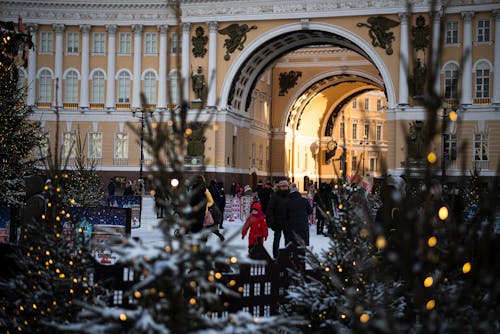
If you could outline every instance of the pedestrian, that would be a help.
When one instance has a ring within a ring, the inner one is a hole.
[[[248,241],[248,249],[249,253],[254,246],[258,244],[263,245],[264,241],[267,240],[268,234],[268,228],[264,214],[262,212],[261,205],[259,202],[255,202],[251,205],[250,214],[246,219],[242,231],[242,239],[244,239],[249,230]]]
[[[317,221],[317,235],[321,235],[325,233],[324,232],[325,222],[333,217],[333,204],[332,190],[328,184],[322,182],[320,185],[319,190],[314,196],[314,203],[316,204],[317,214],[316,213]]]
[[[123,196],[133,196],[134,194],[133,184],[131,180],[128,180],[126,183],[125,188],[123,194]]]
[[[219,181],[218,183],[217,181],[217,187],[219,191],[219,197],[216,203],[221,211],[222,219],[220,223],[219,228],[222,229],[224,228],[223,225],[225,208],[226,204],[226,197],[223,182]]]
[[[114,178],[111,178],[108,184],[107,188],[108,192],[108,196],[111,197],[115,195],[116,184],[115,183]]]
[[[224,241],[224,237],[217,229],[213,229],[213,225],[211,226],[204,226],[205,217],[210,214],[209,207],[214,205],[214,201],[209,191],[206,186],[205,179],[202,174],[198,174],[193,177],[193,181],[191,187],[191,193],[190,204],[192,208],[192,212],[189,216],[190,220],[191,218],[190,232],[195,233],[200,232],[204,227],[208,228],[212,228],[213,233],[217,235],[221,241]]]
[[[267,208],[270,198],[273,193],[273,190],[269,181],[267,181],[261,188],[257,193],[258,195],[259,201],[261,204],[263,213],[267,213]]]
[[[288,200],[289,188],[288,181],[284,180],[279,181],[277,190],[273,193],[269,201],[266,214],[266,217],[268,225],[274,232],[273,247],[273,255],[274,259],[278,259],[279,248],[281,237],[286,221],[286,204]]]
[[[298,267],[304,269],[305,263],[303,257],[305,253],[303,249],[299,246],[303,243],[305,246],[309,246],[309,217],[313,212],[312,208],[308,200],[300,194],[295,183],[291,183],[286,208],[286,224],[284,229],[285,243],[287,244],[292,243],[298,247],[295,252],[293,260]]]

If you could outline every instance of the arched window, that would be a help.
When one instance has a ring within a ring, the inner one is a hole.
[[[156,98],[156,76],[154,72],[150,71],[148,71],[144,76],[144,92],[146,99],[146,103],[149,104],[155,104]]]
[[[445,66],[444,73],[444,98],[450,100],[454,100],[458,99],[458,65],[451,63]]]
[[[118,76],[118,103],[129,103],[130,101],[130,75],[128,72],[122,71]]]
[[[170,89],[171,97],[170,95],[171,100],[171,104],[179,105],[180,103],[180,94],[179,85],[178,74],[176,70],[175,70],[171,72],[170,77]]]
[[[39,79],[39,102],[48,103],[46,102],[51,102],[52,92],[52,83],[51,72],[47,69],[45,69],[40,72]]]
[[[77,103],[78,101],[78,74],[73,69],[66,74],[65,81],[65,95],[64,99],[65,103]]]
[[[485,98],[490,98],[490,71],[489,66],[486,62],[482,62],[477,65],[476,70],[476,82],[475,89],[476,87],[475,97],[480,99]]]
[[[105,77],[103,72],[101,71],[95,71],[92,76],[92,103],[99,104],[105,103],[104,102],[104,79]]]

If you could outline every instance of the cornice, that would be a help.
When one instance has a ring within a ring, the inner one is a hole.
[[[175,24],[175,18],[171,11],[167,6],[166,1],[158,0],[153,0],[145,1],[137,0],[133,1],[129,0],[94,1],[64,1],[60,0],[46,1],[16,0],[12,1],[3,1],[0,11],[0,17],[4,20],[12,20],[16,21],[20,15],[25,23],[41,23],[82,24],[102,25],[111,24],[124,24],[128,25],[132,22],[139,24],[157,25],[160,22],[168,24]]]

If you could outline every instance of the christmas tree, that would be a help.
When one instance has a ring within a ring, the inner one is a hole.
[[[29,122],[28,118],[32,112],[31,108],[25,106],[23,102],[24,88],[24,82],[19,82],[19,72],[22,68],[27,66],[27,50],[33,47],[29,34],[24,32],[21,20],[18,25],[13,22],[0,22],[0,105],[1,115],[0,130],[0,158],[2,166],[0,170],[0,202],[11,205],[23,203],[24,189],[23,177],[32,173],[35,162],[33,158],[33,149],[39,145],[41,138],[38,123]]]

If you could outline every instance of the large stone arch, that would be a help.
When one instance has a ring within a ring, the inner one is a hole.
[[[379,71],[383,80],[389,107],[393,107],[397,105],[394,85],[388,69],[380,56],[368,42],[352,32],[341,27],[329,24],[312,22],[303,22],[284,25],[264,33],[251,42],[232,63],[222,85],[219,105],[219,109],[237,112],[245,112],[250,100],[252,91],[261,73],[277,59],[283,55],[292,51],[308,45],[321,44],[331,44],[351,49],[372,62]]]

